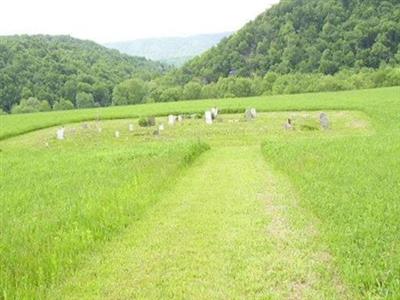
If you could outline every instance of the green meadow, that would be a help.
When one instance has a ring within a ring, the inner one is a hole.
[[[192,101],[33,114],[0,116],[0,209],[0,298],[9,299],[338,299],[396,299],[400,293],[400,87],[369,90],[233,99]],[[213,125],[206,125],[203,119],[188,119],[174,125],[167,125],[167,115],[201,113],[215,105],[222,113]],[[156,123],[166,125],[159,135],[153,135],[154,128],[139,128],[138,117],[156,116]],[[331,126],[327,131],[320,128],[319,115],[322,111],[328,114]],[[245,121],[243,111],[254,106],[259,113],[255,120]],[[65,141],[55,139],[56,129],[65,126]],[[294,121],[295,130],[285,131],[283,125],[289,117]],[[129,123],[134,125],[133,131],[128,130]],[[114,137],[118,129],[120,138]]]

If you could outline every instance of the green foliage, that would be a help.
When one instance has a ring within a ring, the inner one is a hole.
[[[95,106],[94,98],[92,94],[90,93],[83,92],[79,92],[76,97],[76,107],[79,108],[90,108]]]
[[[183,94],[183,98],[186,100],[190,100],[199,99],[201,98],[202,88],[201,84],[200,84],[196,82],[190,82],[184,86]]]
[[[112,98],[114,105],[121,105],[136,104],[143,103],[147,94],[147,87],[143,81],[139,79],[131,79],[118,84],[114,89]]]
[[[54,104],[53,110],[57,111],[62,110],[70,110],[74,109],[74,106],[72,102],[68,100],[64,99],[60,99],[59,101]]]
[[[39,101],[37,98],[31,97],[30,98],[21,100],[22,101],[18,104],[14,105],[12,108],[12,112],[13,114],[24,113],[28,113],[41,112],[50,111],[51,109],[50,105],[49,104],[46,100]]]
[[[182,97],[183,92],[181,87],[170,87],[172,88],[167,88],[161,93],[160,97],[160,101],[162,102],[166,102],[177,101],[183,98]]]
[[[162,64],[149,61],[143,58],[132,57],[121,54],[117,51],[108,49],[89,41],[82,41],[66,36],[27,36],[8,36],[0,37],[0,65],[1,69],[0,80],[0,107],[7,112],[22,99],[27,99],[31,97],[48,100],[51,105],[63,98],[75,100],[78,92],[93,93],[95,102],[103,106],[109,105],[111,101],[110,96],[112,90],[115,85],[136,75],[146,74],[147,81],[163,73],[166,69]]]
[[[216,46],[204,54],[190,61],[182,69],[172,74],[177,78],[182,78],[187,81],[182,84],[194,80],[210,83],[229,76],[250,77],[258,76],[263,77],[270,72],[276,72],[281,74],[296,73],[313,73],[318,72],[328,75],[332,75],[342,70],[349,69],[359,70],[363,68],[377,68],[389,65],[398,65],[400,61],[400,4],[397,0],[379,1],[365,1],[311,0],[306,1],[292,0],[284,0],[269,9],[236,33],[225,39]]]

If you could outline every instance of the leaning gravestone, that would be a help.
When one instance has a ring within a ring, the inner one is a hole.
[[[57,130],[56,136],[58,140],[64,140],[65,136],[65,129],[63,128],[61,128]]]
[[[118,138],[120,137],[120,132],[119,131],[115,131],[115,137]]]
[[[329,129],[330,125],[330,123],[328,117],[325,113],[321,113],[320,116],[320,122],[321,126],[324,130]]]
[[[206,111],[205,114],[205,120],[206,124],[207,124],[211,125],[213,122],[212,115],[211,111]]]
[[[174,125],[176,120],[176,117],[173,115],[169,115],[168,118],[168,124],[170,125]]]

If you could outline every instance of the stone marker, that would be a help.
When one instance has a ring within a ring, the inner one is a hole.
[[[101,133],[102,132],[102,128],[100,127],[97,128],[98,133]]]
[[[206,124],[207,124],[211,125],[213,122],[212,115],[211,111],[206,111],[205,114],[205,120]]]
[[[128,130],[131,132],[134,131],[134,127],[133,124],[129,124],[128,126]]]
[[[250,111],[250,112],[252,116],[253,119],[254,117],[254,120],[257,116],[257,113],[255,108],[251,108]]]
[[[247,121],[251,121],[253,118],[253,116],[250,109],[246,109],[245,113],[245,117]]]
[[[115,137],[118,138],[120,137],[120,132],[119,131],[115,131]]]
[[[148,126],[155,126],[156,125],[156,121],[155,117],[151,116],[153,117],[148,117]]]
[[[292,130],[293,128],[293,124],[291,119],[289,117],[288,119],[284,126],[285,130]]]
[[[58,140],[64,140],[65,136],[65,129],[63,128],[61,128],[57,130],[56,136]]]
[[[320,122],[321,126],[324,130],[329,129],[330,125],[328,117],[325,113],[321,113],[320,116]]]
[[[160,124],[159,127],[159,131],[164,131],[164,129],[165,129],[163,124]]]
[[[218,109],[219,108],[215,107],[211,109],[212,119],[215,120],[217,118],[218,114]]]
[[[168,118],[168,124],[170,125],[174,125],[176,120],[176,117],[173,115],[169,115]]]
[[[86,123],[83,123],[82,126],[83,129],[86,129],[90,126]]]
[[[178,122],[182,122],[183,120],[183,116],[182,115],[178,115],[178,119],[177,117],[178,121]]]

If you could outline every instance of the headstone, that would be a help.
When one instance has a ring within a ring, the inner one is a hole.
[[[65,136],[65,129],[63,128],[61,128],[57,130],[56,136],[58,140],[64,140]]]
[[[254,119],[257,117],[257,113],[255,108],[251,108],[250,112],[252,116],[253,120]]]
[[[213,122],[212,115],[211,111],[206,111],[205,114],[205,120],[206,124],[207,124],[211,125]]]
[[[100,127],[97,128],[98,133],[101,133],[102,132],[102,128]]]
[[[83,123],[82,126],[83,129],[87,129],[89,127],[87,123]]]
[[[325,113],[321,113],[320,116],[320,123],[322,128],[326,130],[327,129],[329,129],[330,125],[328,117]]]
[[[134,128],[133,124],[130,124],[128,125],[128,129],[131,133],[134,129]]]
[[[292,130],[293,128],[293,124],[291,119],[289,118],[285,124],[284,126],[285,130]]]
[[[218,114],[218,108],[215,107],[211,109],[212,119],[215,120],[217,118]]]
[[[159,127],[159,131],[164,131],[164,129],[165,129],[163,124],[160,124]]]
[[[120,137],[120,132],[119,131],[115,131],[115,137],[118,138]]]
[[[178,115],[178,122],[182,122],[183,120],[183,116],[182,115]]]
[[[250,109],[246,109],[245,113],[245,117],[247,121],[251,121],[253,118],[252,114]]]
[[[169,115],[168,118],[168,124],[170,125],[174,125],[176,120],[176,117],[173,115]]]
[[[156,122],[155,117],[148,117],[148,126],[155,126],[156,124]]]
[[[49,143],[47,142],[45,142],[45,146],[48,148],[49,147]]]

